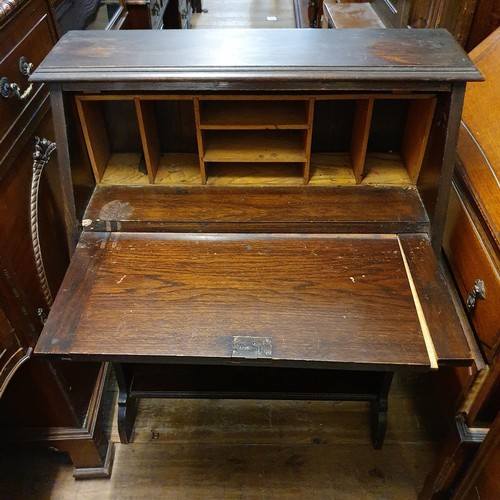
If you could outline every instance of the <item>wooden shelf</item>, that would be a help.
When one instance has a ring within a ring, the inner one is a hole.
[[[250,133],[243,131],[210,131],[205,134],[204,141],[205,150],[202,156],[204,162],[306,162],[306,155],[304,141],[300,133],[292,131],[254,131]]]
[[[367,154],[363,179],[359,184],[355,178],[349,153],[316,153],[311,156],[311,169],[309,185],[314,186],[408,186],[413,185],[400,154],[390,153]],[[274,186],[297,186],[303,184],[302,171],[302,164],[298,162],[212,162],[208,164],[206,185],[221,186],[253,186],[257,187]],[[154,181],[154,185],[177,186],[195,186],[201,184],[198,155],[186,153],[168,153],[161,155],[157,172]],[[112,153],[101,180],[101,185],[148,186],[150,182],[145,171],[144,158],[138,153]]]

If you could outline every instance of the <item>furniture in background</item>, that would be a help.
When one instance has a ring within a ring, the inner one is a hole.
[[[472,363],[456,310],[438,266],[465,82],[482,78],[450,35],[443,30],[367,30],[361,34],[346,30],[258,30],[194,30],[181,37],[169,30],[67,34],[32,77],[32,81],[49,83],[57,112],[56,129],[66,214],[66,230],[77,245],[66,277],[35,351],[49,359],[111,361],[114,365],[120,390],[118,426],[122,443],[131,440],[137,402],[140,397],[229,397],[362,400],[371,402],[374,446],[382,446],[391,374],[400,369],[426,370]],[[69,181],[75,158],[66,133],[81,128],[96,184],[87,205],[74,198]],[[336,51],[317,51],[318,46],[335,46]],[[116,48],[112,54],[101,49],[110,45]],[[238,38],[237,49],[229,41]]]
[[[69,262],[69,253],[56,151],[54,147],[54,133],[48,88],[44,85],[29,82],[29,76],[56,43],[58,37],[50,3],[44,0],[0,1],[0,185],[0,341],[0,442],[18,446],[23,442],[39,441],[69,453],[75,467],[75,477],[108,475],[111,466],[112,448],[99,423],[99,412],[107,367],[99,363],[86,363],[76,366],[33,359],[32,352]],[[78,180],[78,167],[75,163],[74,177]],[[84,175],[75,185],[78,192],[78,182],[84,182]]]
[[[499,439],[500,383],[500,152],[499,122],[500,112],[498,101],[500,85],[500,29],[498,29],[470,53],[472,59],[484,74],[486,81],[480,84],[470,84],[467,88],[458,143],[458,162],[456,166],[448,214],[443,247],[453,277],[475,335],[478,351],[472,370],[456,369],[440,382],[444,393],[449,395],[450,405],[456,413],[456,418],[436,466],[428,478],[421,498],[466,498],[466,490],[477,486],[477,498],[497,498],[500,494],[500,476],[495,473],[490,477],[479,472],[489,466],[488,461],[498,464],[500,449],[496,447]],[[476,477],[482,477],[481,484],[474,485],[470,483]]]
[[[500,8],[499,3],[492,0],[375,0],[369,2],[341,2],[318,0],[295,0],[294,4],[297,20],[297,27],[325,27],[323,16],[327,19],[330,27],[347,28],[370,28],[379,22],[388,28],[444,28],[451,32],[460,44],[470,50],[500,25]]]
[[[82,0],[78,1],[70,0],[52,0],[52,3],[58,28],[59,34],[62,35],[70,30],[95,29],[100,30],[121,29],[124,25],[127,19],[127,12],[125,0]]]
[[[190,28],[191,22],[191,16],[193,9],[191,0],[126,0],[128,12],[127,29],[186,29]]]

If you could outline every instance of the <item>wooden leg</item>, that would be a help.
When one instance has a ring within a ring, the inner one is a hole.
[[[100,422],[100,409],[103,396],[108,369],[108,364],[103,364],[92,396],[84,426],[80,428],[67,428],[59,427],[48,429],[43,439],[51,443],[55,448],[68,453],[75,467],[73,475],[78,479],[105,478],[110,476],[114,457],[114,443],[109,440]]]
[[[101,428],[96,426],[93,433],[76,432],[73,430],[69,430],[65,433],[63,432],[53,444],[59,449],[68,453],[75,468],[72,475],[77,479],[109,478],[111,473],[114,455],[114,442],[108,441]]]
[[[384,441],[387,424],[388,400],[388,396],[394,373],[392,372],[388,372],[384,375],[377,399],[371,402],[371,426],[373,447],[376,449],[381,449]]]
[[[126,364],[118,363],[114,363],[113,366],[119,390],[118,401],[118,430],[121,443],[126,444],[130,442],[135,422],[137,411],[137,399],[129,396],[130,382],[131,384],[132,367]]]

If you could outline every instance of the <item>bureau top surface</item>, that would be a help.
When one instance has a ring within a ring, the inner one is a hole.
[[[218,82],[223,85],[223,81],[281,81],[312,80],[326,83],[340,80],[357,81],[460,81],[481,80],[482,76],[453,37],[446,30],[368,29],[335,30],[261,29],[230,29],[232,30],[74,31],[64,36],[32,76],[32,81],[55,82],[114,82],[118,81],[141,82],[193,81]]]

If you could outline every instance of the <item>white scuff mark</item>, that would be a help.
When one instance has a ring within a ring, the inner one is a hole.
[[[117,284],[121,284],[127,275],[124,275],[120,280],[116,282]]]
[[[82,225],[83,227],[87,227],[91,225],[92,224],[92,220],[90,219],[83,219],[82,221]]]
[[[355,283],[355,278],[352,276],[351,275],[349,279],[354,283]]]

